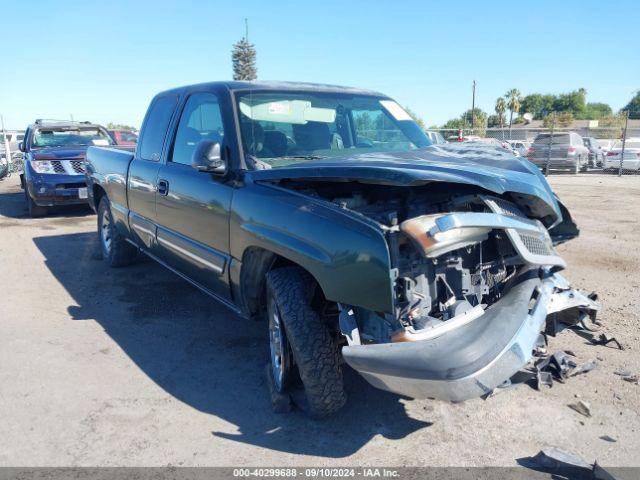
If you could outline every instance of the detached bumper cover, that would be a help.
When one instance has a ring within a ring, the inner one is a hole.
[[[564,278],[557,274],[540,279],[536,271],[530,271],[520,277],[517,282],[504,297],[487,309],[483,315],[465,326],[428,340],[412,342],[345,346],[342,351],[345,361],[375,387],[415,398],[434,398],[452,401],[461,401],[481,396],[488,393],[508,379],[530,361],[540,332],[544,329],[547,316],[565,309],[575,309],[576,315],[593,314],[599,309],[599,305],[578,291],[571,290]]]

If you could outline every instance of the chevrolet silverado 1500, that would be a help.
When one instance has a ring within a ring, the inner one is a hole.
[[[262,319],[270,347],[269,382],[281,394],[304,391],[302,403],[314,417],[330,414],[345,404],[341,358],[376,387],[414,397],[459,401],[489,393],[529,362],[549,317],[573,322],[594,317],[599,307],[594,300],[571,288],[559,272],[566,265],[553,246],[579,234],[574,223],[535,165],[507,153],[474,145],[434,145],[412,119],[394,100],[375,92],[321,85],[286,83],[218,82],[175,89],[156,95],[148,109],[135,154],[90,146],[87,157],[88,200],[98,214],[98,234],[104,259],[111,267],[124,266],[142,251],[244,317]]]

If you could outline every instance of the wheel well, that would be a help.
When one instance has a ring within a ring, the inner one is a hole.
[[[289,266],[295,266],[304,270],[315,280],[315,277],[303,267],[296,263],[271,251],[258,247],[249,247],[244,251],[242,262],[242,268],[240,274],[240,286],[242,306],[244,310],[252,316],[260,315],[264,309],[266,304],[266,274],[273,269]],[[316,293],[324,299],[324,294],[319,284],[316,279]]]
[[[100,186],[98,185],[94,185],[93,188],[93,193],[94,203],[96,211],[98,210],[99,205],[102,198],[106,193],[104,189]]]

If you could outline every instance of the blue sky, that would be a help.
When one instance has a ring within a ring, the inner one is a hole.
[[[3,65],[0,71],[0,111],[8,128],[23,128],[35,118],[70,118],[139,125],[151,97],[160,90],[185,84],[231,78],[230,52],[232,44],[244,35],[244,17],[250,20],[250,40],[256,44],[259,79],[323,82],[381,90],[418,113],[428,125],[440,124],[470,108],[472,79],[477,80],[477,105],[492,113],[496,97],[515,87],[524,93],[556,93],[586,87],[589,101],[607,102],[615,109],[620,109],[640,86],[640,41],[637,22],[640,17],[640,1],[477,1],[433,2],[425,0],[385,2],[367,1],[186,1],[176,2],[154,1],[7,1],[0,2],[3,17]]]

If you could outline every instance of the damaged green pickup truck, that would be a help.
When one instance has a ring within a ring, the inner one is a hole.
[[[302,404],[313,417],[331,414],[344,405],[343,360],[376,387],[412,397],[460,401],[489,393],[528,363],[549,318],[572,322],[595,318],[599,306],[594,300],[571,288],[558,272],[566,265],[553,246],[577,236],[578,230],[536,166],[509,153],[463,144],[434,146],[399,104],[379,93],[334,86],[285,83],[219,82],[174,89],[157,95],[149,107],[135,154],[106,148],[89,147],[86,172],[90,205],[98,212],[98,232],[104,260],[111,266],[124,266],[142,251],[244,317],[262,319],[270,347],[269,370],[271,386],[282,395],[304,391]]]

